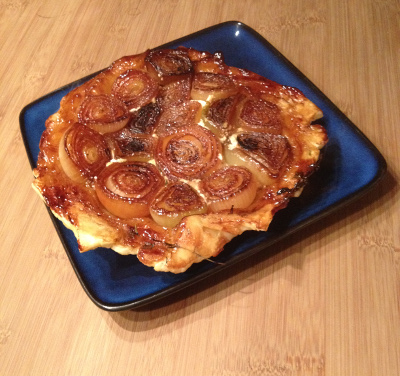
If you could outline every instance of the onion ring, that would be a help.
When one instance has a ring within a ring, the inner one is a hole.
[[[114,163],[107,166],[99,175],[95,185],[96,194],[103,205],[109,212],[121,218],[131,218],[144,217],[149,215],[149,205],[159,190],[164,184],[164,180],[154,165],[143,162],[128,162]]]
[[[76,123],[66,131],[59,144],[59,153],[60,163],[65,173],[73,180],[77,182],[83,182],[87,179],[92,179],[100,173],[110,159],[109,151],[103,136],[82,124]]]
[[[197,192],[188,184],[178,182],[180,183],[171,183],[160,190],[159,192],[153,201],[150,208],[150,214],[155,222],[165,227],[174,227],[186,216],[205,213],[207,210],[207,206],[205,202]]]
[[[181,178],[188,179],[197,179],[214,170],[219,166],[222,148],[220,142],[212,132],[200,126],[196,125],[183,129],[178,129],[176,133],[171,134],[159,140],[156,149],[156,154],[155,156],[157,165],[164,174],[171,179]]]

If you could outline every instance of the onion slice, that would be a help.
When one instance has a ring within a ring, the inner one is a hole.
[[[200,121],[202,112],[202,105],[198,102],[193,101],[175,106],[165,109],[161,115],[157,125],[157,135],[164,135],[169,134],[185,127],[196,125]]]
[[[129,113],[128,109],[122,101],[110,95],[98,95],[96,96],[90,96],[85,99],[80,106],[78,114],[78,118],[80,122],[88,126],[94,130],[102,134],[117,131],[123,128],[129,121]]]
[[[190,101],[191,87],[191,77],[186,77],[175,81],[174,81],[160,88],[159,96],[157,100],[163,110],[179,105],[184,104]]]
[[[270,133],[275,134],[280,134],[282,131],[282,122],[280,118],[280,110],[274,103],[260,99],[247,98],[239,106],[239,114],[236,119],[237,121],[237,128],[241,127],[245,130]]]
[[[154,165],[143,162],[123,162],[121,163],[113,163],[107,166],[99,175],[95,185],[95,189],[97,196],[104,207],[111,213],[121,218],[131,218],[144,217],[149,215],[149,205],[159,190],[164,184],[164,180]]]
[[[234,81],[227,76],[220,74],[202,72],[195,74],[192,83],[191,98],[195,100],[201,100],[206,101],[211,96],[213,100],[225,98],[232,95],[236,93],[237,91]]]
[[[247,208],[254,200],[256,196],[258,186],[252,174],[247,168],[235,166],[230,166],[218,170],[209,175],[201,182],[200,189],[206,195],[209,208],[211,212],[220,212],[224,210],[243,209]]]
[[[145,72],[138,70],[128,70],[118,77],[115,81],[112,88],[112,94],[126,104],[129,110],[136,109],[148,104],[156,97],[158,90],[158,83]]]
[[[168,135],[159,140],[156,149],[155,158],[158,166],[169,179],[197,179],[214,170],[219,166],[222,147],[220,142],[212,132],[198,125],[194,125],[185,129],[177,129],[176,133]]]
[[[220,137],[227,136],[232,133],[234,129],[233,120],[235,113],[235,108],[237,101],[237,96],[232,96],[217,100],[212,103],[207,110],[206,117],[207,122],[206,123],[209,128]]]
[[[269,171],[272,176],[277,177],[282,169],[285,165],[291,153],[291,148],[287,138],[281,135],[278,135],[266,133],[261,133],[250,132],[237,135],[237,139],[238,143],[242,149],[246,151],[247,154],[265,166]]]
[[[153,102],[144,106],[139,110],[133,114],[132,118],[127,126],[130,131],[137,133],[142,133],[151,134],[155,128],[156,124],[161,112],[161,108],[157,102]]]
[[[154,221],[160,225],[166,227],[175,227],[181,220],[183,218],[190,215],[202,214],[207,211],[207,206],[205,202],[197,192],[189,185],[185,183],[172,183],[161,189],[151,204],[150,213]]]
[[[269,171],[263,164],[252,158],[244,151],[240,148],[228,149],[230,148],[224,148],[224,155],[225,159],[228,164],[233,166],[244,167],[251,171],[252,173],[261,184],[267,186],[273,184],[275,180],[270,174]]]
[[[191,75],[193,71],[192,63],[186,50],[180,49],[172,50],[174,49],[163,49],[161,50],[154,50],[150,51],[145,59],[148,71],[158,79],[161,84],[166,84],[184,76]]]
[[[103,136],[82,124],[76,123],[66,131],[59,144],[59,153],[60,163],[65,173],[75,182],[83,182],[87,179],[91,179],[98,175],[110,158],[108,148]]]
[[[228,164],[247,167],[262,184],[267,185],[271,185],[279,176],[287,165],[292,155],[292,150],[288,141],[285,136],[265,133],[249,132],[230,137],[231,144],[225,145],[224,152],[225,159]],[[232,139],[236,139],[237,143],[232,143]]]
[[[105,138],[110,148],[112,154],[112,158],[117,159],[121,158],[140,161],[148,161],[154,157],[154,152],[157,138],[147,134],[140,134],[132,132],[129,129],[125,128],[117,132],[105,134]]]

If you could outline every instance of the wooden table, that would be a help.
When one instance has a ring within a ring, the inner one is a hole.
[[[400,62],[400,4],[397,0],[311,1],[261,1],[107,0],[79,1],[0,0],[0,142],[1,170],[0,335],[0,375],[213,375],[224,376],[271,375],[373,375],[392,376],[400,374],[400,251],[399,200],[400,158],[398,142],[400,138]],[[388,173],[379,185],[360,199],[333,215],[277,244],[273,253],[260,254],[166,301],[133,311],[107,312],[96,307],[84,292],[72,268],[44,205],[31,188],[32,175],[20,133],[18,117],[24,105],[63,85],[105,67],[120,56],[134,54],[226,20],[239,20],[258,31],[300,69],[354,122],[381,151],[388,163]]]

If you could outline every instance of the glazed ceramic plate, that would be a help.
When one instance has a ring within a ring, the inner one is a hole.
[[[324,155],[319,171],[313,175],[301,198],[292,200],[287,208],[277,213],[268,232],[247,232],[236,238],[226,246],[223,252],[215,259],[219,263],[203,262],[192,266],[187,272],[176,275],[169,273],[158,273],[138,262],[136,256],[122,256],[108,249],[101,248],[80,254],[75,236],[50,214],[73,267],[85,291],[95,304],[103,309],[112,311],[133,309],[167,296],[213,275],[258,252],[269,252],[269,248],[272,244],[331,213],[358,197],[377,182],[383,175],[386,170],[386,164],[382,156],[372,144],[338,108],[297,69],[271,45],[252,29],[240,22],[227,22],[203,30],[159,47],[173,47],[184,46],[211,52],[223,52],[227,65],[246,68],[281,84],[296,87],[321,108],[324,114],[323,123],[328,132],[329,142],[324,151]],[[20,117],[21,130],[31,166],[35,167],[39,150],[39,140],[45,128],[45,120],[58,109],[61,98],[68,92],[92,77],[91,75],[63,87],[27,105],[22,111]]]

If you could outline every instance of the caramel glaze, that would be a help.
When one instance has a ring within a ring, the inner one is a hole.
[[[147,51],[143,54],[121,58],[97,76],[69,93],[61,101],[60,110],[48,119],[41,141],[34,186],[54,213],[79,230],[82,210],[100,220],[114,230],[117,244],[131,249],[131,253],[137,253],[140,261],[151,266],[161,260],[173,257],[174,249],[181,247],[180,241],[193,231],[185,217],[175,228],[167,228],[157,225],[151,217],[123,219],[109,213],[100,203],[93,188],[96,177],[86,179],[84,183],[73,183],[67,176],[60,165],[58,146],[65,132],[82,118],[82,107],[90,96],[112,96],[114,81],[129,70],[142,71],[157,82],[158,90],[153,89],[155,94],[151,101],[147,100],[142,107],[130,110],[127,125],[121,130],[104,135],[113,158],[128,158],[149,161],[155,157],[158,169],[164,170],[157,162],[158,154],[162,153],[160,145],[164,136],[170,135],[189,124],[196,124],[202,119],[201,125],[210,129],[220,139],[219,150],[213,158],[219,158],[218,166],[226,166],[222,150],[243,147],[243,139],[238,134],[263,131],[272,143],[275,136],[284,139],[274,152],[274,147],[268,149],[270,162],[274,166],[271,175],[272,183],[267,186],[260,185],[253,203],[245,209],[232,208],[217,214],[199,214],[199,218],[208,218],[208,226],[229,233],[233,236],[243,232],[250,221],[254,229],[266,230],[273,214],[287,205],[289,199],[301,189],[316,166],[319,156],[319,151],[327,141],[326,131],[319,125],[310,124],[323,114],[296,89],[279,85],[250,71],[226,66],[220,53],[212,54],[182,47],[176,50]],[[196,73],[202,74],[202,84],[195,90],[207,90],[207,84],[203,85],[204,77],[219,75],[229,78],[229,92],[226,97],[211,99],[202,109],[197,102],[191,100],[191,86]],[[218,254],[231,236],[226,235],[219,238],[213,255]],[[151,142],[133,138],[133,134],[146,136]],[[248,142],[244,150],[259,147]],[[159,129],[163,137],[155,137]],[[166,185],[169,180],[168,176],[164,176]],[[263,158],[262,151],[256,158]],[[82,252],[88,249],[81,245]],[[142,152],[142,159],[136,153]],[[232,81],[236,89],[232,90]]]

